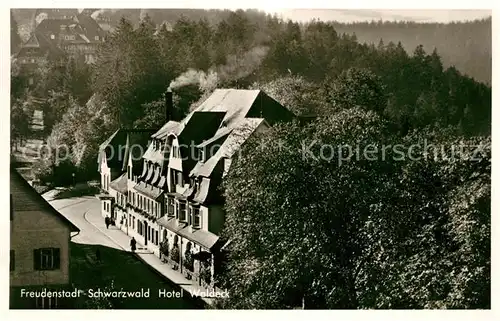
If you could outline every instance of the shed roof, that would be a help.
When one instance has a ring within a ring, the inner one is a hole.
[[[14,168],[10,168],[10,183],[11,205],[11,209],[14,213],[24,211],[28,212],[33,211],[38,211],[42,210],[54,216],[63,223],[70,228],[71,231],[79,231],[79,228],[77,227],[69,220],[55,209],[38,193],[32,187]]]

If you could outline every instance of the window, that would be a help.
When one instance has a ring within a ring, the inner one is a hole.
[[[130,213],[129,215],[128,224],[129,228],[131,225],[132,217]]]
[[[180,202],[179,205],[180,205],[179,220],[183,222],[185,222],[187,218],[186,217],[186,203],[184,202]]]
[[[98,41],[99,41],[99,36],[95,36],[95,40]]]
[[[159,243],[158,238],[159,240],[159,231],[155,231],[155,244],[158,245]]]
[[[34,270],[56,270],[60,268],[60,248],[42,248],[40,249],[34,249]]]
[[[183,186],[183,181],[182,172],[178,171],[177,174],[177,184],[181,186]]]
[[[15,269],[15,252],[14,250],[10,250],[10,271],[14,271]]]
[[[168,197],[167,200],[167,215],[170,216],[174,216],[174,201],[173,197]]]
[[[201,228],[201,220],[200,211],[199,207],[193,207],[193,224],[192,222],[193,227],[197,228]]]
[[[175,187],[178,183],[177,178],[178,178],[175,170],[172,170],[171,174],[172,178],[172,182]]]
[[[103,205],[103,210],[106,211],[106,203],[104,200]]]

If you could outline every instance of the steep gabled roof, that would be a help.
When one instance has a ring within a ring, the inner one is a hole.
[[[233,128],[229,129],[229,134],[215,154],[204,162],[199,161],[191,171],[190,176],[197,176],[210,177],[214,169],[222,158],[231,158],[236,151],[240,148],[243,143],[247,141],[250,136],[255,132],[258,127],[262,125],[268,127],[268,125],[263,118],[246,118],[237,122]],[[203,144],[198,145],[203,147]]]
[[[97,22],[89,15],[83,14],[79,14],[76,18],[76,19],[80,24],[83,28],[84,33],[90,42],[100,42],[102,37],[105,33]],[[99,40],[95,40],[95,36],[99,36]]]
[[[10,192],[12,196],[11,199],[11,209],[15,212],[27,211],[25,212],[34,211],[40,211],[42,210],[54,216],[63,223],[70,228],[71,231],[79,231],[79,229],[70,221],[55,209],[39,194],[32,187],[15,169],[11,167],[10,172]]]
[[[67,26],[68,26],[77,22],[73,19],[44,19],[36,28],[36,32],[41,32],[45,34],[52,34],[56,35],[59,34],[62,25]]]
[[[148,142],[150,137],[154,132],[154,130],[145,129],[143,130],[129,130],[127,133],[126,147],[125,158],[122,166],[122,170],[125,171],[129,161],[129,157],[132,157],[133,166],[134,172],[139,173],[142,171],[143,157],[148,147]]]
[[[17,55],[15,56],[22,56],[25,49],[35,48],[39,49],[38,53],[42,55],[49,53],[54,56],[61,56],[65,54],[63,50],[58,47],[57,46],[54,41],[49,40],[43,33],[39,32],[34,32],[31,36],[21,47]]]
[[[226,112],[223,121],[227,127],[232,121],[245,117],[248,112],[261,92],[260,90],[251,90],[229,89],[217,89],[194,111]]]
[[[123,174],[114,180],[110,182],[110,187],[115,190],[123,194],[127,194],[127,174],[125,173]]]
[[[35,33],[30,36],[30,38],[21,46],[28,48],[36,48],[40,47],[40,43],[37,38],[36,34]]]
[[[111,135],[99,146],[99,153],[97,161],[99,167],[100,165],[104,154],[101,152],[105,151],[106,158],[108,163],[108,167],[125,171],[128,163],[128,158],[131,151],[134,164],[134,171],[141,171],[143,154],[146,150],[148,139],[155,130],[149,129],[126,129],[120,128]]]
[[[177,130],[180,126],[179,127],[180,123],[176,121],[168,121],[164,126],[151,136],[153,137],[151,138],[156,138],[161,139],[167,136],[168,134],[173,133],[176,135],[177,135]]]

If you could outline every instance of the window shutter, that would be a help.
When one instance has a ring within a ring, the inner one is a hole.
[[[60,269],[60,249],[58,248],[54,248],[53,251],[53,255],[54,269]]]
[[[40,270],[41,268],[41,256],[40,249],[34,249],[33,252],[34,270]]]

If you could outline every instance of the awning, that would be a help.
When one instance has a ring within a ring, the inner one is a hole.
[[[165,176],[161,176],[159,183],[156,185],[160,188],[164,188],[165,182],[166,182],[166,178]]]
[[[156,222],[161,226],[166,228],[180,236],[185,238],[202,246],[207,249],[212,249],[219,239],[218,236],[210,232],[202,230],[193,230],[185,223],[177,223],[175,218],[166,216],[163,216]]]
[[[149,182],[153,175],[153,172],[155,171],[151,170],[150,171],[150,166],[146,166],[148,172],[147,176],[145,180],[147,182]]]
[[[210,184],[210,179],[204,177],[200,183],[200,187],[193,199],[193,201],[203,204],[205,201],[208,195]]]
[[[146,176],[148,168],[147,166],[144,166],[143,171],[140,177],[142,179]]]
[[[115,198],[116,197],[109,195],[111,194],[107,194],[101,193],[103,194],[99,194],[95,196],[101,200],[114,200]]]
[[[158,182],[160,175],[160,168],[158,167],[157,166],[154,172],[154,177],[151,183],[154,185],[155,184]]]

